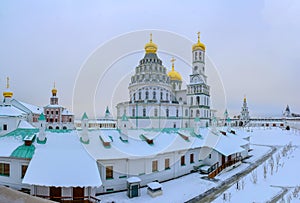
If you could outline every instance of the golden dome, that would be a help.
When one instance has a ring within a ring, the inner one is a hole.
[[[54,81],[54,86],[52,90],[52,95],[55,96],[56,96],[57,92],[57,89],[55,87],[55,83]]]
[[[6,98],[11,98],[13,96],[13,92],[11,90],[10,92],[9,85],[9,77],[7,77],[7,82],[6,89],[7,87],[6,91],[3,92],[3,96]]]
[[[168,72],[168,76],[170,77],[171,81],[173,80],[177,80],[182,81],[182,78],[180,74],[176,71],[175,72],[174,63],[175,59],[173,57],[171,61],[172,63],[172,70]]]
[[[156,44],[152,42],[152,32],[150,35],[150,42],[146,44],[144,48],[145,48],[146,53],[156,53],[157,49],[157,45]]]
[[[196,33],[198,34],[198,42],[192,46],[192,50],[195,51],[196,50],[200,50],[198,49],[205,51],[205,45],[204,44],[200,42],[200,32]]]

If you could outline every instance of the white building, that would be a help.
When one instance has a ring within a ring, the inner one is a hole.
[[[140,60],[139,64],[135,69],[135,74],[131,77],[131,81],[129,85],[129,101],[117,104],[117,114],[118,128],[121,128],[120,123],[124,114],[129,120],[130,126],[127,126],[132,129],[137,128],[187,128],[193,126],[194,118],[198,117],[201,122],[201,126],[208,126],[210,118],[210,92],[205,73],[205,45],[200,42],[200,32],[197,43],[193,45],[192,50],[193,59],[192,63],[193,65],[189,83],[186,90],[182,90],[182,79],[180,74],[174,70],[174,59],[172,59],[172,69],[167,75],[167,69],[157,54],[157,45],[152,42],[152,34],[149,42],[145,46],[145,54],[144,58]]]

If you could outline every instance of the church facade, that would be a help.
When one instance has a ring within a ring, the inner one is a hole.
[[[124,102],[117,104],[117,114],[118,128],[126,128],[130,129],[141,128],[185,128],[194,127],[194,118],[199,118],[203,127],[209,125],[211,115],[210,108],[210,88],[207,83],[207,77],[205,73],[205,45],[200,42],[200,33],[198,33],[198,42],[192,46],[192,67],[189,82],[186,89],[182,89],[182,76],[174,69],[174,57],[172,60],[172,70],[167,73],[167,69],[163,64],[162,60],[158,56],[157,52],[158,46],[152,42],[152,34],[150,38],[150,42],[145,45],[145,56],[139,61],[139,65],[135,69],[135,73],[131,78],[129,86],[129,101]],[[122,120],[126,117],[129,121],[129,125],[122,126]]]

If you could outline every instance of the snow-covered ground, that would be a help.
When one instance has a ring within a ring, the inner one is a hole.
[[[202,179],[202,175],[197,173],[190,174],[180,178],[162,183],[163,189],[163,195],[153,198],[148,195],[146,188],[141,188],[141,197],[132,198],[128,198],[126,192],[121,192],[97,196],[103,201],[101,202],[183,202],[191,199],[196,196],[203,193],[209,189],[217,186],[221,184],[222,180],[229,178],[233,175],[246,169],[249,165],[269,152],[271,148],[263,145],[270,145],[279,147],[279,149],[273,156],[273,171],[271,172],[272,161],[268,160],[248,175],[239,180],[238,184],[234,184],[217,198],[213,202],[242,202],[265,202],[271,199],[282,191],[282,188],[276,186],[285,186],[294,187],[300,185],[300,179],[297,178],[297,172],[300,168],[300,131],[286,131],[279,128],[268,129],[263,128],[259,129],[254,129],[251,133],[251,147],[254,150],[249,153],[253,156],[244,163],[238,167],[228,172],[219,174],[216,178],[221,181],[215,182]],[[292,202],[300,202],[299,197],[294,199],[292,192],[294,192],[294,188],[290,188],[286,195],[282,198],[285,200],[289,199]],[[293,146],[288,146],[290,142]]]
[[[243,202],[265,202],[270,200],[283,191],[283,187],[287,187],[289,190],[283,197],[278,200],[281,202],[300,202],[300,192],[298,187],[300,186],[299,172],[300,166],[300,131],[284,131],[279,128],[275,130],[264,129],[258,130],[254,130],[251,140],[252,143],[267,145],[272,145],[283,146],[269,159],[252,172],[243,178],[222,194],[212,202],[239,202],[243,199]],[[273,170],[271,169],[273,164]]]

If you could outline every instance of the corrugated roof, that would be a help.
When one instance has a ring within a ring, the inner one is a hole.
[[[22,145],[20,146],[12,152],[12,153],[10,157],[20,158],[31,159],[33,157],[35,150],[35,146],[33,145],[28,146],[24,145]]]

